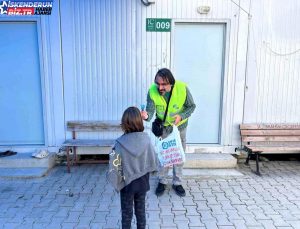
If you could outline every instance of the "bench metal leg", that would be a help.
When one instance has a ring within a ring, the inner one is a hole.
[[[259,156],[260,152],[256,152],[256,174],[260,176],[261,176],[261,174],[259,170]]]
[[[71,148],[69,147],[66,148],[67,158],[67,172],[70,173],[70,155],[69,155]]]
[[[75,160],[75,165],[78,165],[78,160],[77,155],[76,148],[74,145],[73,150],[73,155],[74,159],[72,160]]]
[[[251,150],[246,150],[248,154],[245,164],[245,165],[249,165],[249,162],[252,152]]]

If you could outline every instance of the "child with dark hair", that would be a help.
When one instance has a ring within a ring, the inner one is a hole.
[[[122,228],[124,229],[131,228],[131,223],[133,215],[133,205],[134,207],[138,229],[144,229],[146,226],[145,205],[146,193],[150,189],[149,180],[149,173],[157,171],[158,165],[158,160],[155,151],[148,134],[143,132],[144,128],[143,121],[139,109],[135,107],[129,107],[124,111],[121,122],[121,126],[124,134],[116,140],[116,143],[113,150],[118,154],[120,154],[123,180],[119,185],[121,202],[122,220]]]

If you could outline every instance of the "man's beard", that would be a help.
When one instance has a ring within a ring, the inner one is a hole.
[[[162,95],[164,95],[166,92],[166,90],[162,90],[160,91],[159,89],[159,94]]]

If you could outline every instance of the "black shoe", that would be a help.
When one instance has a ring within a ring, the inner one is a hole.
[[[158,183],[158,185],[156,189],[156,192],[155,192],[157,196],[159,196],[163,195],[163,194],[165,190],[165,186],[167,185],[160,183]]]
[[[186,193],[183,187],[181,186],[183,185],[174,185],[172,186],[178,196],[182,197],[186,196]]]
[[[15,155],[18,153],[13,151],[7,150],[9,151],[1,152],[0,153],[0,157],[3,157]]]

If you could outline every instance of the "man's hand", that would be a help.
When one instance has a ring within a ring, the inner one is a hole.
[[[175,118],[174,124],[176,125],[182,120],[181,116],[177,114],[177,115],[172,116]]]
[[[145,111],[141,111],[141,116],[143,120],[147,120],[148,118],[148,113]]]

